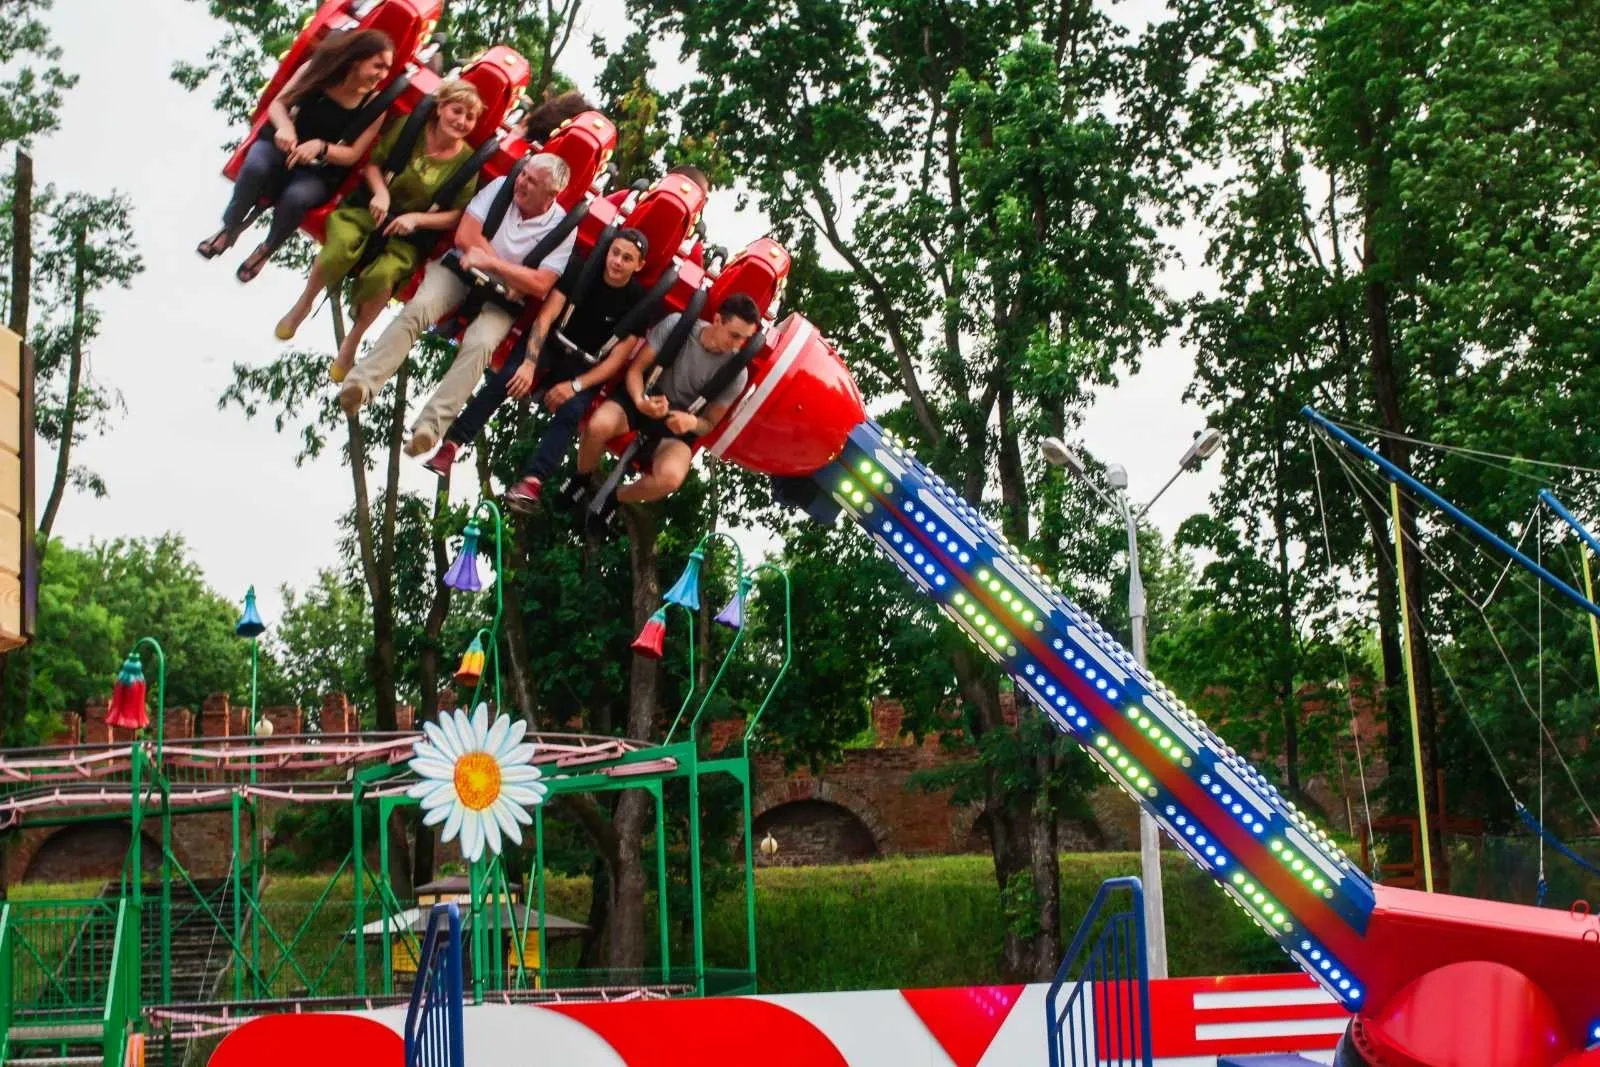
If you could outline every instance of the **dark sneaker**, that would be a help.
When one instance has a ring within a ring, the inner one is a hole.
[[[441,477],[447,477],[451,472],[459,447],[454,441],[446,440],[438,449],[424,464],[425,468]]]
[[[583,505],[594,487],[592,477],[574,473],[567,478],[558,488],[552,499],[553,506],[563,512],[577,512]]]
[[[531,514],[537,512],[537,506],[542,494],[542,481],[534,476],[527,476],[506,492],[505,502],[508,509],[519,514]]]

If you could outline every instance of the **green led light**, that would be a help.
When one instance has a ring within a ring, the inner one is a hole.
[[[840,490],[847,494],[854,490],[854,484],[850,479],[846,478],[841,481],[840,486]]]
[[[1105,748],[1107,745],[1107,738],[1103,735],[1095,737],[1095,742],[1098,747]]]
[[[868,460],[863,460],[859,465],[859,469],[861,473],[866,474],[872,470],[872,463]]]
[[[1035,613],[1030,610],[1025,610],[1023,613],[1023,620],[1026,622],[1031,624],[1035,619]]]
[[[1326,883],[1322,878],[1318,878],[1313,883],[1313,887],[1320,892],[1326,888]]]
[[[1149,736],[1153,738],[1161,738],[1161,732],[1158,727],[1152,726],[1148,729]]]
[[[866,497],[861,491],[856,491],[851,494],[852,501],[858,505],[864,504]]]
[[[1120,751],[1115,745],[1112,745],[1107,748],[1107,755],[1113,758],[1117,757]]]
[[[1233,883],[1237,886],[1242,886],[1245,880],[1245,876],[1241,873],[1235,872],[1232,877]]]
[[[1119,768],[1126,770],[1129,764],[1129,759],[1125,756],[1120,756],[1116,759],[1116,763]]]
[[[1151,785],[1150,779],[1147,777],[1139,777],[1138,784],[1141,789],[1149,789]]]
[[[977,571],[976,576],[980,582],[987,582],[989,578],[989,573],[983,569]]]
[[[1292,865],[1293,869],[1297,872],[1304,872],[1307,870],[1305,862],[1298,858],[1293,860]]]
[[[1164,737],[1159,738],[1158,745],[1164,750],[1170,750],[1173,744],[1171,740],[1163,736]]]
[[[874,486],[878,486],[883,483],[884,477],[882,473],[874,470],[869,477]]]
[[[952,598],[953,602],[958,605],[964,604],[966,599],[963,593],[957,592]]]
[[[1281,842],[1276,840],[1270,842],[1269,848],[1275,853],[1281,852],[1283,850],[1283,846]]]
[[[970,617],[974,615],[976,610],[974,606],[970,603],[966,603],[962,605],[962,609],[966,615]]]

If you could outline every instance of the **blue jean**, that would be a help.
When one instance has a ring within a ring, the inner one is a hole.
[[[271,139],[270,127],[250,146],[234,184],[233,194],[223,214],[223,225],[232,231],[240,228],[253,207],[264,197],[273,201],[273,213],[265,244],[276,249],[294,232],[307,213],[328,200],[336,189],[342,173],[338,168],[306,165],[287,168],[285,155]]]
[[[580,422],[597,393],[597,387],[581,391],[556,410],[551,421],[522,470],[522,475],[547,479],[553,474],[577,437]],[[526,346],[520,343],[508,357],[500,370],[489,376],[452,424],[446,438],[460,446],[465,446],[473,441],[507,397],[507,384],[526,359]],[[541,358],[535,380],[545,387],[570,378],[556,375],[557,370],[571,370],[573,378],[583,372],[583,366],[567,364],[547,348]]]

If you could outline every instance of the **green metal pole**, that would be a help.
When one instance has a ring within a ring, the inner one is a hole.
[[[354,880],[353,900],[355,915],[355,965],[356,991],[358,996],[366,996],[365,921],[365,883],[363,823],[361,806],[365,783],[358,778],[353,784],[352,795],[352,817],[353,839],[352,865]]]
[[[142,830],[144,803],[142,788],[144,753],[143,747],[135,742],[131,750],[131,782],[133,803],[130,815],[132,869],[132,901],[136,931],[142,939],[142,927],[139,922],[143,907],[142,844]],[[142,947],[142,942],[136,938],[135,945]],[[133,993],[137,1002],[137,989]]]
[[[482,859],[471,862],[469,869],[469,889],[472,924],[473,986],[474,1005],[481,1005],[484,1001],[484,975],[485,955],[483,941],[484,925],[482,919]]]
[[[700,836],[699,753],[691,723],[691,743],[689,747],[689,764],[690,815],[689,836],[693,953],[697,996],[705,996],[705,991],[701,855]]]
[[[243,968],[244,964],[242,948],[243,934],[242,928],[243,916],[242,881],[240,833],[240,795],[236,790],[231,793],[230,802],[232,846],[230,863],[232,871],[234,906],[233,911],[234,933],[232,941],[235,955],[234,974],[234,997],[236,1001],[243,999]]]
[[[537,880],[538,940],[539,964],[535,982],[535,988],[547,988],[545,977],[548,967],[547,954],[546,891],[543,821],[542,816],[543,804],[534,808],[534,815]]]
[[[495,656],[495,634],[488,628],[480,627],[475,633],[474,638],[487,638],[484,642],[487,652],[487,658]],[[480,674],[478,681],[473,690],[471,697],[465,709],[469,713],[477,706],[482,689],[484,675]],[[485,672],[489,670],[487,662]],[[496,662],[495,670],[499,669]],[[500,710],[497,704],[496,711]]]
[[[253,796],[246,801],[250,824],[249,896],[252,903],[251,942],[251,965],[252,981],[258,997],[266,997],[270,992],[261,985],[261,927],[266,920],[262,910],[261,897],[261,869],[259,812],[258,803]]]
[[[172,827],[170,789],[167,782],[163,782],[162,835],[162,884],[161,945],[161,987],[162,1004],[172,1004],[171,922],[172,918]],[[170,1055],[170,1040],[167,1044]]]
[[[383,979],[382,985],[384,994],[390,996],[393,992],[393,973],[391,947],[389,906],[387,901],[380,896],[380,913],[383,917],[383,927],[381,935],[381,948],[384,964],[382,969]],[[389,850],[388,819],[392,798],[382,797],[379,801],[379,837],[380,867],[386,879],[389,869]]]
[[[708,540],[715,539],[724,541],[733,552],[735,560],[735,584],[744,573],[743,555],[738,543],[728,533],[712,530],[703,535],[693,551],[701,551],[704,556]],[[698,621],[692,612],[688,612],[691,618],[691,633],[690,648],[691,664],[690,679],[691,689],[668,731],[664,744],[670,744],[685,711],[693,696],[696,677],[693,669],[694,639],[694,623]],[[734,641],[702,699],[691,724],[691,739],[694,735],[694,725],[712,695],[733,652],[737,647],[740,634],[736,634]]]
[[[657,862],[658,916],[661,969],[661,979],[664,985],[670,981],[670,948],[668,902],[667,855],[667,842],[665,820],[665,799],[662,784],[658,781],[651,784],[655,802],[655,823]]]
[[[158,766],[162,764],[164,736],[165,681],[166,667],[163,648],[154,637],[146,636],[140,638],[132,648],[135,655],[142,646],[147,646],[155,653],[157,665],[157,728],[155,761]]]
[[[749,743],[765,711],[784,678],[792,662],[792,586],[786,569],[764,562],[751,569],[751,575],[765,570],[775,574],[782,580],[784,595],[784,627],[783,631],[784,655],[779,669],[744,733],[742,740],[744,767],[743,787],[748,957],[752,980],[756,980],[757,960],[755,911],[755,884],[753,864],[752,773],[750,764]]]
[[[504,524],[500,510],[493,500],[482,499],[474,509],[473,516],[486,509],[493,520],[495,535],[495,612],[491,629],[493,639],[490,655],[493,661],[495,706],[497,712],[503,707],[501,700],[501,678],[499,644],[501,626],[503,615],[503,599],[504,577],[503,558]]]

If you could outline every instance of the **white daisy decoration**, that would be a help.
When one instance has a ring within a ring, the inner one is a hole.
[[[421,780],[406,792],[421,802],[426,827],[444,823],[442,841],[449,842],[460,834],[462,855],[470,862],[481,858],[485,849],[499,855],[505,837],[522,844],[520,825],[532,825],[528,809],[543,802],[549,790],[539,769],[531,764],[536,746],[522,741],[527,724],[501,714],[489,725],[487,705],[481,703],[470,716],[465,711],[443,712],[437,723],[423,723],[424,738],[415,742],[410,768]]]

